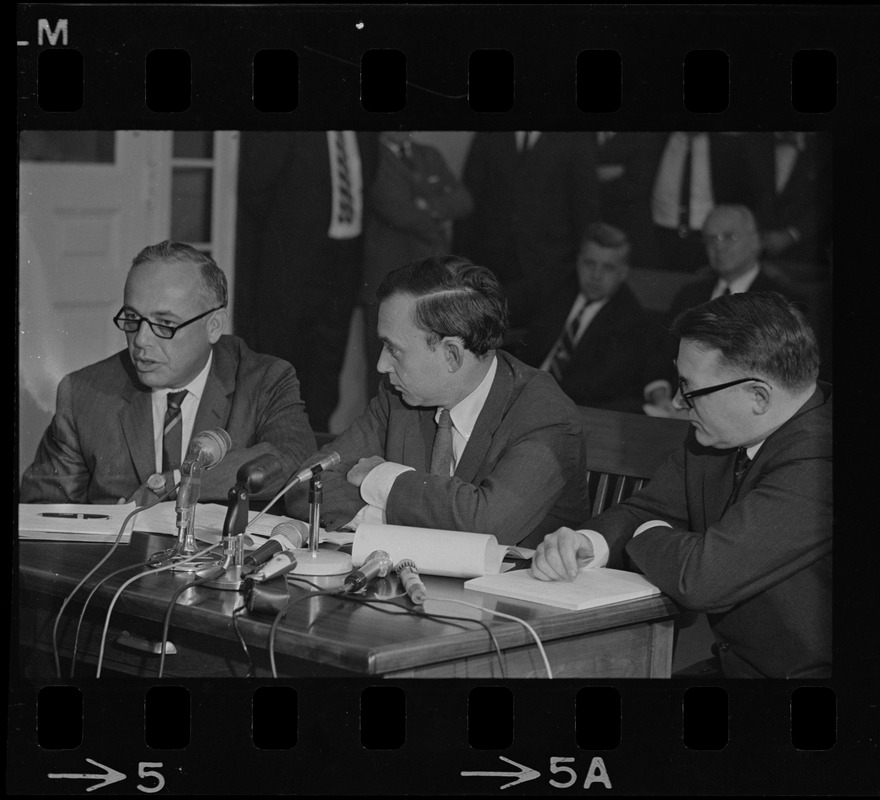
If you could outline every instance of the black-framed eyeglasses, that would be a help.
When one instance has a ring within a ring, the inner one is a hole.
[[[678,391],[682,400],[688,408],[694,409],[693,398],[695,398],[717,392],[730,387],[751,381],[760,381],[764,382],[762,378],[748,377],[699,389],[688,392],[684,391],[683,379],[678,378]]]
[[[126,333],[135,333],[139,331],[142,323],[146,322],[157,337],[165,339],[171,339],[181,329],[205,317],[209,314],[226,306],[220,305],[202,313],[176,326],[156,323],[123,308],[113,317],[113,321],[117,328]]]

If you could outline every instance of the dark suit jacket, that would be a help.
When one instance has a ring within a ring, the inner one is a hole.
[[[630,288],[624,283],[589,324],[575,349],[568,367],[563,374],[561,388],[576,404],[641,413],[647,346],[648,317]],[[576,281],[572,281],[547,304],[532,321],[526,336],[526,348],[521,359],[532,366],[539,367],[558,339],[579,290]]]
[[[405,525],[492,534],[502,543],[536,546],[545,534],[581,519],[589,505],[586,482],[585,445],[579,414],[573,403],[562,393],[552,376],[531,368],[500,350],[496,377],[454,476],[447,478],[429,473],[435,428],[435,409],[410,407],[383,380],[379,392],[361,417],[321,453],[336,450],[341,456],[341,464],[324,474],[323,519],[327,528],[334,531],[350,522],[364,505],[358,488],[346,482],[346,474],[361,458],[374,455],[415,468],[395,479],[386,507],[387,524]],[[305,519],[306,487],[288,494],[288,513]]]
[[[793,226],[798,232],[800,239],[775,258],[818,264],[826,264],[828,256],[826,250],[831,240],[831,152],[829,139],[821,133],[804,133],[805,146],[796,159],[793,169],[781,192],[776,191],[776,139],[772,133],[750,133],[744,135],[745,152],[755,176],[761,187],[760,201],[754,210],[761,230],[781,230]]]
[[[408,164],[387,146],[381,145],[377,177],[368,192],[369,206],[364,237],[364,274],[361,289],[361,303],[375,302],[375,292],[382,279],[388,272],[409,262],[435,255],[445,255],[451,251],[447,222],[467,215],[472,209],[471,195],[452,173],[439,150],[431,146],[412,141],[412,163]],[[426,209],[419,209],[414,202],[421,196],[429,205]]]
[[[66,376],[59,385],[55,415],[41,442],[35,460],[22,477],[21,502],[110,504],[133,494],[155,470],[151,391],[139,381],[126,350]],[[316,445],[300,396],[294,368],[282,360],[252,352],[240,338],[224,335],[213,348],[213,362],[194,423],[193,433],[220,426],[232,437],[232,447],[221,462],[203,473],[200,496],[202,501],[225,502],[239,466],[264,453],[274,454],[280,461],[279,475],[254,498],[271,498]]]
[[[737,496],[731,497],[735,451],[700,447],[691,429],[684,444],[655,475],[644,490],[581,526],[603,533],[611,549],[610,567],[624,567],[624,553],[655,584],[684,608],[707,612],[726,677],[814,678],[831,676],[832,412],[831,386],[823,383],[792,418],[766,439],[750,466]],[[673,528],[654,527],[632,539],[632,534],[639,525],[653,519],[669,522]]]
[[[588,224],[599,219],[598,192],[594,138],[585,133],[561,132],[543,132],[526,156],[521,159],[514,132],[477,132],[472,141],[463,172],[463,180],[473,198],[475,212],[455,225],[454,252],[492,269],[507,289],[512,285],[520,287],[510,299],[513,306],[535,304],[550,294],[571,275],[583,234]]]

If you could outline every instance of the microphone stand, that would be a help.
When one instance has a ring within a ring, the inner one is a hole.
[[[319,549],[319,538],[321,509],[323,486],[321,473],[317,473],[310,479],[309,498],[309,536],[308,545],[301,554],[297,549],[297,563],[291,574],[307,576],[315,583],[323,588],[333,588],[343,586],[344,578],[352,571],[352,561],[350,556],[337,550]]]
[[[249,515],[249,499],[250,493],[247,485],[238,483],[228,491],[228,509],[224,524],[222,540],[224,544],[223,553],[219,560],[226,568],[224,574],[203,584],[207,587],[238,592],[243,583],[242,573],[244,558],[244,537]],[[206,572],[210,570],[199,569]],[[219,566],[215,562],[214,567]]]

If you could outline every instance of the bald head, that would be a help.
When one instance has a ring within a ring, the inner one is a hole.
[[[719,205],[706,218],[703,228],[703,238],[711,268],[725,281],[732,281],[744,274],[756,265],[761,248],[760,238],[754,216],[747,207],[740,205]]]

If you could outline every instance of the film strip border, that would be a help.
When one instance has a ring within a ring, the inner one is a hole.
[[[876,253],[869,236],[876,225],[878,24],[877,8],[856,6],[611,8],[570,6],[470,7],[314,6],[283,11],[270,7],[20,5],[17,13],[18,128],[165,129],[405,128],[418,130],[595,129],[831,130],[835,139],[835,260],[864,266]],[[362,681],[198,682],[183,686],[109,681],[47,688],[10,684],[7,786],[9,794],[104,790],[107,768],[125,774],[106,790],[120,793],[475,794],[607,791],[620,794],[874,794],[878,786],[877,639],[864,612],[876,606],[871,516],[856,503],[864,469],[855,458],[839,467],[840,529],[864,533],[836,554],[836,586],[843,586],[835,611],[835,677],[819,686],[777,682],[705,686],[665,682],[415,682],[377,686]],[[835,285],[837,305],[859,309],[859,283]],[[842,426],[841,437],[864,449],[865,432]],[[859,381],[865,367],[836,382]]]
[[[503,686],[440,682],[380,685],[360,681],[231,686],[224,682],[192,685],[45,687],[12,709],[16,735],[9,740],[9,793],[68,793],[114,786],[113,793],[197,794],[220,790],[225,794],[485,794],[521,784],[530,793],[600,789],[622,794],[836,794],[868,787],[857,741],[870,713],[854,699],[825,688],[772,683],[730,693],[723,686],[658,686],[639,681],[625,687],[560,681],[537,689],[519,682]]]

